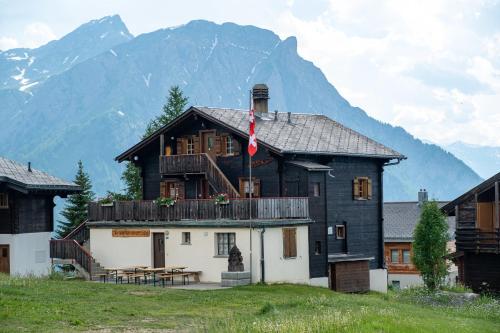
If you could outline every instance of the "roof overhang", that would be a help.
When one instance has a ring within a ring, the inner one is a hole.
[[[59,195],[63,196],[76,193],[81,192],[80,186],[74,185],[54,185],[32,184],[26,184],[16,180],[4,176],[0,176],[0,183],[5,183],[7,187],[19,192],[26,194],[31,193],[50,193],[55,195]]]
[[[264,228],[271,228],[287,226],[293,226],[308,225],[315,222],[310,219],[293,219],[271,220],[254,220],[250,221],[246,220],[237,220],[220,219],[216,220],[191,220],[169,221],[90,221],[86,223],[91,228],[152,228],[156,227],[187,228]]]
[[[360,254],[336,254],[334,255],[328,255],[328,262],[331,263],[342,262],[363,261],[370,261],[376,259],[372,256],[367,256]]]
[[[121,162],[129,160],[139,151],[157,139],[163,133],[167,132],[187,119],[191,116],[195,114],[209,121],[226,128],[235,134],[245,139],[249,137],[248,133],[244,132],[201,111],[194,106],[191,106],[184,112],[169,123],[156,131],[148,137],[139,142],[127,150],[116,157],[115,158],[116,161]],[[279,149],[257,139],[258,144],[263,146],[277,154],[282,156],[282,153]]]
[[[448,215],[453,216],[455,215],[455,207],[463,202],[473,195],[481,193],[489,189],[494,186],[496,182],[500,181],[500,172],[495,175],[484,181],[473,188],[447,204],[440,209]]]

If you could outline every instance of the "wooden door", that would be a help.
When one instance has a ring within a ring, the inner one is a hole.
[[[0,245],[0,273],[3,273],[10,274],[10,256],[9,245]]]
[[[335,269],[335,265],[334,263],[330,263],[329,265],[330,271],[330,289],[332,290],[336,290],[336,278]]]
[[[200,133],[202,134],[201,135],[202,145],[201,143],[202,152],[208,154],[213,158],[217,157],[216,156],[216,135],[215,131],[204,131]]]
[[[165,267],[165,238],[164,233],[153,233],[153,264],[155,268],[164,267]]]

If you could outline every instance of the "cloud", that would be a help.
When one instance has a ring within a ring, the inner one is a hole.
[[[465,140],[470,143],[500,145],[500,113],[494,103],[500,103],[500,21],[492,19],[491,13],[500,13],[499,1],[475,1],[459,2],[447,0],[405,2],[394,0],[375,2],[366,0],[342,2],[330,0],[328,7],[319,15],[304,18],[289,9],[279,15],[275,28],[281,36],[292,34],[298,36],[298,51],[305,58],[311,60],[324,71],[327,77],[352,104],[362,107],[370,115],[383,121],[402,126],[420,138],[440,143]],[[488,17],[486,24],[482,19]]]
[[[56,39],[56,36],[52,30],[47,24],[40,22],[35,22],[27,25],[24,29],[24,35],[26,42],[26,47],[34,48],[39,46],[45,44],[50,41]]]
[[[14,38],[8,37],[0,37],[0,50],[4,50],[3,51],[14,48],[18,47],[19,45],[18,41]]]

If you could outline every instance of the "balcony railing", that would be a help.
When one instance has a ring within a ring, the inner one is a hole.
[[[159,170],[161,175],[173,175],[196,174],[204,174],[209,182],[218,193],[227,193],[231,198],[239,197],[239,193],[225,175],[220,169],[212,158],[207,153],[199,153],[201,154],[177,155],[172,155],[168,156],[162,155],[159,158]]]
[[[174,205],[169,207],[159,205],[153,201],[120,201],[114,202],[112,206],[108,204],[104,206],[96,202],[90,203],[88,209],[88,221],[168,221],[191,220],[213,220],[217,219],[250,220],[250,204],[251,206],[251,218],[261,220],[288,219],[309,219],[309,214],[308,197],[301,197],[295,198],[285,197],[283,198],[256,198],[251,200],[247,199],[230,199],[229,203],[216,205],[214,200],[209,199],[197,200],[178,200]]]
[[[495,231],[483,231],[479,229],[456,229],[456,247],[457,251],[471,251],[489,253],[500,253],[500,229],[496,229]]]

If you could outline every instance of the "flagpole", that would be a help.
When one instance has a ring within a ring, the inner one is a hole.
[[[253,276],[252,263],[253,259],[252,258],[252,190],[253,192],[252,183],[252,157],[250,153],[248,151],[249,159],[249,227],[250,249],[250,283],[254,282],[253,281],[252,274]],[[251,112],[252,108],[252,90],[249,90],[249,112]],[[249,143],[250,141],[250,136],[249,138]]]

